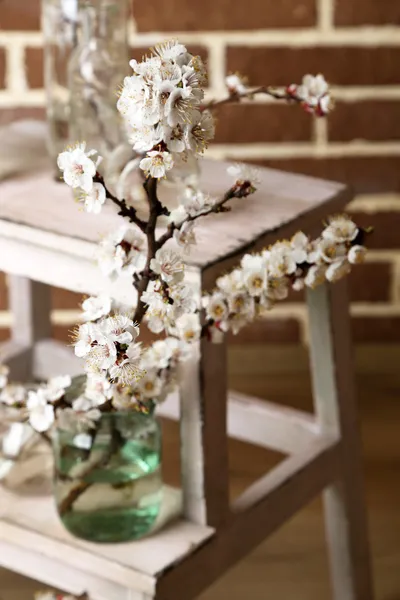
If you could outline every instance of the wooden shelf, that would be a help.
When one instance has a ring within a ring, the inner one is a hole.
[[[7,568],[58,587],[63,586],[71,592],[82,593],[82,576],[89,583],[93,577],[94,595],[98,596],[101,582],[105,587],[107,600],[118,600],[118,594],[123,585],[146,594],[153,594],[159,576],[188,556],[214,535],[212,528],[194,524],[179,518],[181,511],[181,492],[165,485],[162,511],[153,535],[139,541],[114,545],[85,542],[74,537],[65,530],[57,516],[53,498],[48,496],[41,497],[21,496],[0,487],[0,548],[1,564]],[[68,581],[69,570],[74,573]]]
[[[101,274],[95,262],[97,241],[123,223],[123,219],[117,215],[113,205],[107,205],[99,215],[86,214],[73,200],[71,191],[65,184],[54,181],[50,172],[44,171],[0,183],[0,269],[15,274],[74,291],[92,294],[109,292],[118,300],[131,303],[134,299],[134,292],[129,278],[122,278],[111,286]],[[289,174],[269,169],[259,169],[260,191],[245,199],[231,202],[232,211],[222,215],[212,215],[198,221],[196,232],[198,244],[188,259],[194,272],[202,271],[207,277],[207,285],[212,285],[215,277],[223,269],[237,263],[241,255],[247,251],[263,247],[301,228],[310,232],[321,226],[321,221],[330,212],[340,211],[351,196],[343,185],[303,176]],[[226,171],[228,163],[204,160],[202,166],[202,188],[213,196],[220,197],[233,182]]]

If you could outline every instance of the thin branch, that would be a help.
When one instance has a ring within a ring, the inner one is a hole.
[[[137,216],[137,212],[135,208],[128,206],[125,199],[120,200],[114,195],[110,191],[105,184],[104,179],[98,172],[94,178],[94,183],[101,183],[104,187],[106,191],[106,197],[114,203],[120,209],[118,213],[119,215],[128,219],[130,223],[133,223],[138,226],[143,233],[146,233],[147,227],[147,222],[142,220]]]
[[[224,206],[230,199],[243,197],[244,195],[241,191],[241,186],[234,186],[228,190],[221,200],[212,205],[209,209],[197,215],[189,216],[181,223],[177,225],[175,223],[171,223],[168,227],[167,231],[157,240],[157,249],[161,248],[168,240],[172,238],[175,230],[180,230],[183,225],[213,213],[219,213],[228,211],[229,209]]]
[[[247,91],[241,94],[237,92],[234,92],[222,100],[213,100],[202,106],[201,110],[212,110],[226,104],[234,102],[239,102],[243,99],[247,98],[252,99],[256,95],[261,94],[269,96],[277,100],[301,102],[301,99],[291,95],[287,91],[282,92],[267,86],[260,86],[262,87]]]
[[[158,180],[149,176],[143,185],[147,195],[150,213],[145,232],[147,237],[147,259],[145,267],[143,271],[141,280],[137,281],[135,286],[138,293],[138,304],[133,319],[135,323],[140,324],[146,312],[146,306],[140,299],[143,292],[147,289],[151,276],[150,264],[157,251],[158,247],[155,234],[158,216],[165,213],[165,209],[157,197],[157,188]]]

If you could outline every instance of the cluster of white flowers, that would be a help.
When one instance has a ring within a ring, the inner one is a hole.
[[[130,317],[119,313],[103,317],[96,321],[90,321],[80,325],[75,333],[74,347],[76,356],[85,358],[87,371],[101,374],[107,372],[112,380],[115,380],[122,384],[128,385],[134,380],[140,377],[141,373],[138,365],[140,356],[140,345],[135,343],[139,330]]]
[[[112,403],[115,409],[120,410],[141,408],[148,411],[149,406],[160,403],[175,389],[177,382],[177,368],[179,364],[189,358],[191,351],[188,345],[174,337],[166,337],[165,339],[156,341],[142,352],[140,366],[146,374],[131,386],[125,387],[116,385],[113,390]]]
[[[332,110],[332,100],[330,93],[329,86],[323,75],[319,74],[315,76],[309,74],[304,76],[301,85],[292,84],[287,88],[288,96],[300,101],[307,111],[318,116],[325,116]]]
[[[134,275],[132,273],[138,273],[144,269],[146,263],[147,245],[147,241],[145,236],[140,230],[122,226],[115,232],[104,238],[99,244],[97,256],[100,268],[104,275],[114,280],[122,274]]]
[[[150,330],[155,333],[160,333],[164,331],[190,341],[190,336],[183,335],[183,327],[180,320],[186,315],[195,313],[199,304],[194,287],[190,284],[184,281],[184,262],[181,254],[167,247],[162,247],[157,252],[150,264],[151,271],[158,275],[157,279],[150,281],[147,288],[143,293],[141,297],[142,302],[147,305],[145,319]]]
[[[130,64],[134,72],[132,76],[125,78],[117,106],[124,118],[131,143],[137,152],[147,152],[146,156],[139,165],[150,177],[161,178],[174,166],[173,153],[188,153],[201,154],[214,136],[214,119],[209,111],[202,111],[200,106],[204,95],[202,88],[206,81],[206,71],[200,57],[191,55],[183,45],[174,40],[157,46],[150,57],[145,57],[141,63],[133,59]]]
[[[225,78],[225,83],[230,95],[243,95],[248,92],[248,88],[246,84],[246,79],[238,73],[230,74]]]
[[[75,190],[77,200],[82,202],[86,211],[98,214],[106,200],[106,191],[104,185],[98,182],[93,182],[97,172],[97,168],[101,161],[101,157],[97,156],[97,151],[93,150],[86,151],[86,143],[82,142],[68,148],[58,156],[58,166],[63,173],[64,182]]]
[[[335,282],[350,272],[351,265],[363,262],[367,249],[359,242],[363,237],[363,233],[346,214],[331,217],[320,238],[311,241],[304,233],[299,232],[289,241],[278,242],[259,254],[248,254],[243,257],[240,267],[218,279],[216,292],[203,298],[203,303],[208,321],[212,326],[222,331],[232,330],[235,334],[244,326],[253,320],[264,311],[272,308],[276,302],[286,298],[291,287],[298,292],[306,286],[313,288],[326,281]]]

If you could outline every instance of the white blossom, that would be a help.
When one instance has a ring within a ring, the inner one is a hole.
[[[140,380],[136,386],[142,397],[146,399],[153,400],[160,396],[162,392],[163,388],[163,383],[162,379],[158,376],[158,372],[157,368],[147,372]]]
[[[168,152],[149,151],[146,158],[142,159],[140,163],[140,167],[146,174],[154,178],[161,178],[165,176],[166,172],[170,170],[173,166],[173,160],[172,155]]]
[[[174,223],[174,224],[179,226],[181,224],[185,221],[188,215],[188,213],[183,205],[179,205],[179,206],[171,211],[169,216],[168,218],[170,223]]]
[[[159,44],[155,46],[154,53],[164,60],[176,60],[178,57],[187,53],[186,47],[182,44],[181,44],[176,40],[169,40]]]
[[[156,251],[155,259],[154,257],[150,263],[150,268],[154,273],[159,274],[162,280],[168,284],[172,285],[180,282],[184,276],[184,264],[181,255],[174,251],[164,247],[163,247]]]
[[[34,429],[39,432],[46,432],[53,424],[55,419],[54,408],[52,405],[47,403],[46,397],[43,389],[40,388],[36,391],[30,391],[28,395],[27,406],[29,413],[29,422]]]
[[[173,349],[170,344],[168,344],[166,340],[157,340],[148,348],[142,353],[141,360],[141,364],[142,368],[146,370],[155,368],[164,369],[168,367],[173,355]]]
[[[320,239],[317,245],[318,256],[325,262],[330,263],[341,259],[346,256],[347,252],[345,245],[341,243],[338,243],[330,238],[329,237]]]
[[[359,245],[355,245],[350,248],[350,249],[348,253],[348,261],[352,264],[360,264],[364,262],[367,251],[367,248],[363,246]]]
[[[217,279],[217,287],[228,296],[238,293],[239,291],[243,289],[243,273],[241,269],[236,269],[229,273]]]
[[[96,407],[102,404],[113,396],[113,386],[107,377],[102,373],[88,373],[87,376],[84,397],[90,401],[92,407]]]
[[[174,238],[177,244],[183,247],[184,251],[189,252],[190,250],[190,246],[196,244],[196,237],[194,231],[194,221],[189,221],[183,223],[180,228],[174,231]]]
[[[294,252],[289,242],[278,242],[270,248],[268,259],[268,271],[271,276],[277,278],[293,274],[296,270],[297,267]]]
[[[139,334],[139,329],[128,316],[121,314],[117,314],[103,319],[99,324],[99,329],[104,340],[99,337],[98,340],[100,344],[106,343],[109,344],[115,343],[124,344],[129,344],[137,338]]]
[[[355,223],[346,215],[340,215],[329,218],[329,224],[322,233],[322,237],[337,243],[352,242],[357,236],[359,231]]]
[[[97,344],[91,348],[90,352],[86,356],[86,367],[88,371],[93,371],[97,373],[101,371],[106,371],[112,367],[116,363],[117,357],[117,352],[115,344],[108,341],[104,343]]]
[[[25,404],[27,396],[27,392],[24,386],[16,384],[8,384],[1,390],[0,395],[0,403],[10,406],[17,404]]]
[[[266,292],[266,296],[273,301],[283,300],[288,297],[289,289],[289,282],[286,277],[282,277],[274,278],[272,277],[268,279],[268,284]]]
[[[180,338],[185,342],[190,343],[196,341],[200,338],[201,330],[200,319],[198,314],[184,314],[176,320],[176,325],[177,331]]]
[[[100,183],[96,182],[90,191],[83,194],[81,200],[83,201],[86,212],[90,213],[99,214],[101,211],[102,207],[106,200],[106,191],[104,186]]]
[[[92,158],[96,151],[92,150],[86,153],[86,144],[82,143],[68,149],[58,156],[58,166],[63,172],[64,181],[72,188],[80,188],[87,193],[91,192],[93,185],[93,179],[96,173],[96,165]]]
[[[49,380],[44,388],[44,394],[48,402],[54,402],[64,396],[65,392],[71,385],[71,376],[67,375],[60,376],[54,377]]]
[[[235,94],[241,95],[245,94],[248,90],[245,84],[245,79],[238,74],[229,74],[225,79],[225,83],[227,87],[230,94]]]
[[[85,323],[80,325],[75,335],[75,339],[74,346],[75,355],[79,357],[84,357],[91,351],[93,343],[99,338],[100,332],[98,328],[92,323]]]
[[[194,217],[202,214],[210,209],[214,205],[215,201],[209,195],[204,193],[200,190],[196,190],[189,186],[185,189],[184,197],[182,199],[182,204],[188,216]]]
[[[187,283],[183,282],[169,287],[169,296],[173,301],[173,306],[175,317],[178,317],[185,313],[193,313],[198,307],[198,295],[194,286]]]
[[[310,267],[304,281],[305,285],[313,289],[319,285],[325,282],[326,276],[326,271],[327,267],[324,263],[319,265],[314,265]]]
[[[309,258],[310,246],[310,242],[308,237],[302,232],[298,232],[293,236],[291,240],[292,256],[294,260],[297,264],[301,264],[307,262]]]
[[[252,166],[242,163],[235,163],[237,164],[230,165],[227,169],[228,174],[233,177],[235,182],[239,185],[243,185],[244,183],[248,183],[252,185],[260,183],[260,179],[259,170]]]
[[[329,265],[326,271],[326,279],[331,282],[335,282],[337,281],[346,275],[350,273],[351,269],[350,263],[346,259],[342,259],[334,262]]]
[[[228,316],[228,308],[224,295],[218,292],[216,292],[210,296],[206,300],[206,310],[207,318],[211,319],[217,322],[224,321]]]
[[[122,359],[116,362],[110,369],[110,379],[118,381],[118,385],[130,386],[141,378],[144,374],[140,366],[142,350],[141,349],[141,344],[131,343],[128,348]]]
[[[329,86],[322,74],[315,76],[308,74],[303,77],[302,84],[299,86],[292,86],[295,91],[296,96],[306,104],[309,108],[315,112],[319,112],[322,114],[328,114],[330,106]]]
[[[106,315],[110,313],[112,306],[112,301],[110,297],[104,294],[96,297],[90,297],[86,298],[82,304],[83,313],[82,317],[84,321],[95,321]]]
[[[253,318],[255,313],[255,303],[253,295],[249,295],[244,291],[240,291],[228,296],[228,303],[229,311],[238,315],[246,316],[249,320]]]
[[[244,269],[243,276],[243,282],[250,296],[260,296],[265,288],[267,283],[267,271],[264,265],[260,267],[252,269]]]
[[[140,272],[145,267],[146,261],[147,241],[145,236],[142,232],[124,225],[101,241],[99,246],[97,255],[100,268],[105,275],[114,280],[121,274],[131,275],[136,272]]]
[[[190,125],[188,125],[185,131],[187,148],[197,154],[201,154],[208,147],[209,142],[215,137],[215,125],[214,118],[210,111],[205,110],[201,113],[197,112]]]

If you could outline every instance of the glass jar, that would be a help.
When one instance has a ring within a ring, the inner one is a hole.
[[[129,59],[128,30],[130,1],[126,0],[81,0],[80,11],[81,25],[78,44],[71,56],[68,73],[68,79],[71,96],[70,134],[73,141],[85,141],[89,148],[95,148],[105,160],[117,147],[125,142],[125,135],[122,121],[116,107],[118,91],[121,87],[125,76],[129,74]]]
[[[57,158],[59,153],[63,151],[70,142],[69,129],[70,95],[68,85],[68,67],[72,51],[76,47],[78,38],[78,0],[42,0],[42,23],[44,38],[44,75],[46,95],[47,116],[49,129],[48,140],[48,149],[57,176],[59,179],[59,170],[57,166]]]
[[[49,444],[25,422],[21,421],[20,411],[9,406],[0,404],[0,484],[6,488],[20,495],[39,496],[48,495],[51,491],[52,458]]]
[[[83,433],[67,431],[58,429],[53,436],[55,467],[54,483],[55,497],[59,515],[65,527],[77,537],[96,542],[120,542],[140,538],[151,530],[160,512],[162,493],[161,464],[161,434],[159,425],[154,416],[135,412],[115,412],[103,414],[93,430]]]

